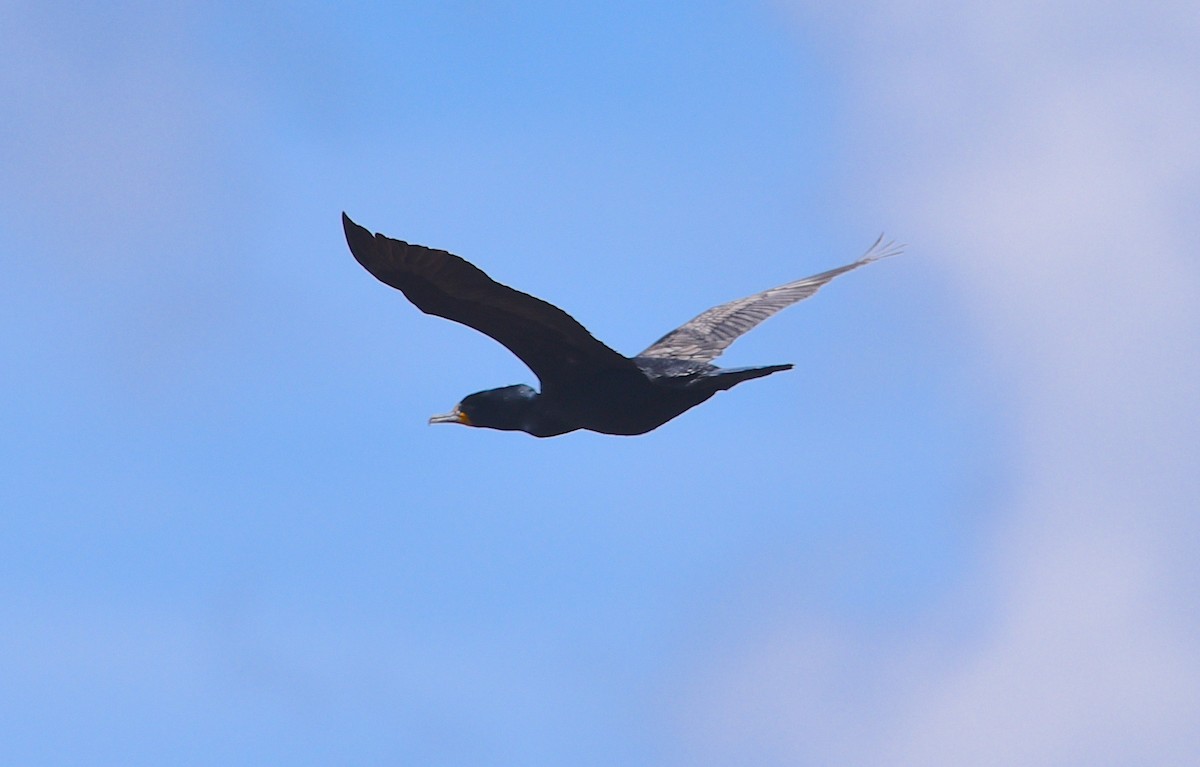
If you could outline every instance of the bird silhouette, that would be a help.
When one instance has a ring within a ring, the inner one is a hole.
[[[782,309],[811,296],[834,278],[874,261],[900,253],[900,247],[880,237],[862,258],[852,263],[713,307],[669,332],[634,357],[625,357],[594,338],[582,325],[558,307],[497,282],[471,263],[450,253],[371,233],[342,214],[348,247],[359,263],[381,282],[398,289],[421,311],[461,323],[493,338],[522,360],[540,380],[540,392],[523,383],[469,394],[450,413],[431,417],[429,423],[456,423],[477,427],[524,432],[544,438],[582,429],[614,435],[636,435],[649,432],[715,395],[740,383],[793,368],[788,364],[723,369],[711,364],[733,341]]]

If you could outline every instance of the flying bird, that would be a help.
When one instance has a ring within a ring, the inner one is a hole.
[[[430,423],[453,423],[550,437],[581,429],[616,435],[636,435],[648,432],[739,383],[793,368],[792,364],[723,369],[711,364],[734,340],[777,312],[808,297],[836,277],[874,261],[899,253],[900,247],[880,237],[862,258],[852,263],[711,308],[667,334],[630,359],[594,338],[582,325],[556,306],[497,282],[471,263],[450,253],[371,233],[342,214],[348,247],[359,263],[378,280],[401,291],[419,310],[469,326],[493,338],[522,360],[540,380],[540,392],[523,383],[469,394],[448,414],[431,417]]]

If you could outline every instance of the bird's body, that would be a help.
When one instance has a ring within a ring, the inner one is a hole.
[[[520,413],[512,428],[541,437],[553,436],[579,429],[615,435],[638,435],[652,430],[708,399],[719,391],[730,388],[740,382],[792,368],[788,365],[726,370],[712,366],[681,365],[670,360],[647,358],[633,358],[637,371],[605,371],[565,391],[556,388],[538,395],[530,386],[504,387],[487,393],[502,392],[505,399],[513,403],[508,412]]]
[[[812,294],[836,276],[898,251],[877,243],[868,254],[855,263],[710,309],[666,335],[634,358],[624,357],[592,337],[579,323],[557,307],[493,281],[479,269],[453,254],[369,233],[342,214],[347,241],[357,261],[379,280],[401,290],[420,310],[473,327],[505,345],[534,371],[542,385],[540,392],[522,384],[470,394],[449,414],[432,418],[430,423],[445,422],[524,432],[543,438],[581,429],[616,435],[638,435],[652,430],[720,392],[745,381],[792,368],[790,364],[724,370],[711,363],[733,340],[775,312]]]

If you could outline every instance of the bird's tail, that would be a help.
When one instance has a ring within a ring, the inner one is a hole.
[[[774,373],[793,369],[793,364],[780,364],[768,366],[737,368],[721,370],[719,374],[712,377],[715,381],[717,390],[727,390],[742,382],[767,376]]]

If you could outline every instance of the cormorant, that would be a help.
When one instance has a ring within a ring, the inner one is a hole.
[[[556,306],[491,280],[481,269],[450,253],[372,234],[342,214],[348,247],[361,265],[379,280],[402,291],[419,310],[467,325],[495,339],[522,360],[540,380],[541,392],[522,384],[478,392],[465,397],[449,414],[432,417],[429,423],[458,423],[470,426],[526,432],[537,437],[549,437],[581,429],[616,435],[634,435],[647,433],[722,391],[748,380],[793,368],[791,364],[725,369],[709,364],[737,338],[783,308],[810,296],[833,278],[871,262],[900,252],[899,247],[880,238],[859,261],[711,308],[666,335],[632,358],[625,357],[594,338],[582,325]]]

